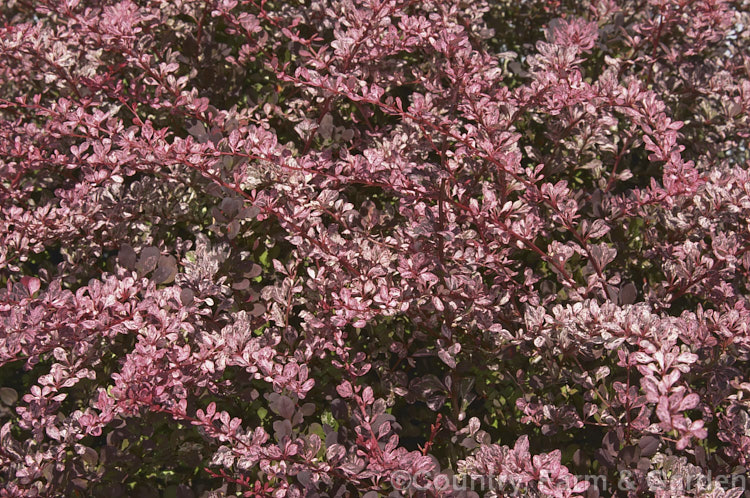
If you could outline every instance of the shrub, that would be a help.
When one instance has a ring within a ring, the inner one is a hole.
[[[750,446],[750,154],[750,2],[746,0],[174,0],[9,0],[0,7],[0,357],[0,496],[376,496],[381,495],[460,496],[478,481],[499,496],[742,496]],[[463,486],[442,486],[453,473],[463,476]]]

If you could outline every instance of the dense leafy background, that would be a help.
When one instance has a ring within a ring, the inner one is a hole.
[[[462,496],[468,492],[428,486],[441,473],[498,478],[523,496],[743,496],[743,481],[709,483],[722,474],[744,477],[750,453],[750,287],[750,66],[748,0],[421,0],[8,0],[0,5],[0,496],[328,496],[387,495]],[[416,475],[411,489],[395,489],[403,475]],[[591,486],[584,474],[607,478]]]

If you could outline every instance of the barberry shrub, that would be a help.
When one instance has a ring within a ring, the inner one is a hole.
[[[0,496],[471,496],[676,496],[739,497],[750,453],[750,32],[750,0],[4,0],[0,13]]]

